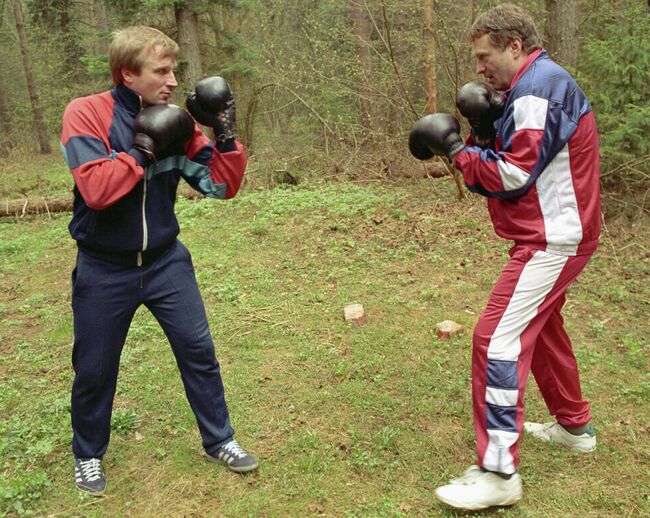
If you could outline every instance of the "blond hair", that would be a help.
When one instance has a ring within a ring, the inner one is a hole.
[[[118,85],[123,82],[122,69],[131,70],[139,74],[144,63],[150,51],[155,47],[159,47],[163,57],[172,57],[176,60],[181,52],[177,43],[158,29],[146,26],[130,26],[113,33],[113,38],[109,50],[109,66],[114,84]]]

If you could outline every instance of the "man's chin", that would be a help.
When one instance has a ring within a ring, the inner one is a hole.
[[[496,91],[503,91],[507,89],[508,87],[507,85],[505,86],[499,82],[494,80],[489,80],[487,81],[489,86]]]
[[[170,99],[165,100],[159,99],[155,99],[157,100],[150,100],[152,101],[144,100],[143,99],[143,104],[146,106],[167,105],[170,103]]]

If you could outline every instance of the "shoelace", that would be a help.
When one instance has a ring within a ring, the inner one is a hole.
[[[456,484],[467,485],[471,484],[474,480],[483,474],[481,470],[477,468],[469,468],[462,476],[456,479],[452,480],[452,484]]]
[[[80,461],[80,465],[84,478],[91,482],[99,479],[102,475],[102,470],[101,463],[100,459],[92,458],[85,461]]]
[[[246,456],[246,452],[240,447],[236,440],[233,440],[223,446],[224,450],[228,451],[228,453],[239,458]]]

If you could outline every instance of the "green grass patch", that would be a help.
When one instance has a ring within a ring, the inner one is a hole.
[[[113,416],[111,442],[105,461],[109,494],[96,500],[74,490],[70,449],[69,392],[72,380],[71,355],[70,273],[75,262],[75,248],[67,233],[68,214],[20,218],[0,222],[0,417],[0,515],[121,516],[455,516],[432,496],[434,487],[461,473],[474,460],[470,386],[471,330],[506,259],[508,244],[495,237],[482,199],[473,196],[458,202],[452,181],[441,179],[367,185],[311,182],[245,193],[228,202],[178,200],[181,238],[192,254],[212,328],[237,438],[261,459],[260,472],[243,478],[202,460],[199,435],[169,346],[154,318],[142,307],[136,315],[124,349]],[[591,400],[600,444],[595,454],[582,456],[523,438],[522,451],[525,497],[515,508],[496,513],[511,516],[640,516],[648,513],[648,422],[650,391],[648,352],[647,240],[618,228],[615,234],[605,234],[599,251],[570,291],[564,315],[580,363],[584,394]],[[435,323],[449,318],[466,326],[465,334],[443,343],[435,337]],[[531,377],[527,393],[528,419],[548,419],[544,404]],[[353,329],[343,320],[343,305],[362,302],[367,313],[367,325]],[[615,252],[624,246],[625,258]]]

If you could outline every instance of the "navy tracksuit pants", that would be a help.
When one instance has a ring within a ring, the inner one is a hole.
[[[72,390],[71,407],[73,435],[72,447],[74,455],[83,458],[102,458],[109,444],[111,415],[121,352],[133,317],[138,307],[143,304],[150,310],[163,329],[172,347],[190,405],[196,417],[204,449],[211,454],[232,438],[233,433],[225,400],[223,385],[202,299],[197,284],[189,251],[180,241],[176,241],[150,263],[140,266],[120,264],[79,249],[76,266],[72,275],[72,305],[74,317],[74,345],[72,359],[75,375]]]

